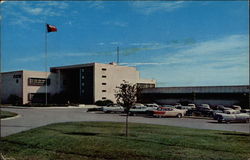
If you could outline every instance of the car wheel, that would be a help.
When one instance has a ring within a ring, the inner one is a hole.
[[[182,118],[182,114],[178,114],[177,116],[178,118]]]
[[[218,119],[218,123],[222,123],[222,120]]]

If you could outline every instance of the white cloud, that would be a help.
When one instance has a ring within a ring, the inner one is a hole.
[[[96,45],[101,45],[102,47],[105,43],[104,42],[100,42]]]
[[[119,21],[106,21],[108,22],[103,22],[104,25],[110,25],[120,27],[127,27],[128,25],[128,23]]]
[[[151,1],[136,1],[131,3],[131,6],[139,12],[147,15],[157,11],[161,11],[170,12],[180,8],[184,7],[185,5],[184,1],[175,1],[170,2],[162,1],[155,2]]]
[[[110,42],[111,45],[121,45],[123,43],[119,42]]]
[[[112,51],[108,52],[109,51],[105,52],[73,52],[57,53],[49,53],[47,58],[51,60],[56,60],[54,59],[58,60],[58,58],[79,58],[89,56],[100,56],[104,55],[103,56],[111,54],[112,54],[116,51]],[[33,62],[37,61],[41,61],[41,59],[45,58],[45,55],[42,53],[40,53],[34,56],[25,57],[21,57],[17,59],[15,59],[15,62],[22,63]]]
[[[10,2],[6,4],[9,4],[4,6],[3,10],[6,16],[10,22],[10,24],[14,24],[25,25],[27,22],[32,23],[42,23],[46,17],[61,16],[65,16],[65,10],[68,6],[69,5],[65,2],[55,2],[51,1],[45,2],[47,1],[38,2],[18,1],[14,2]]]
[[[102,1],[91,1],[93,2],[89,2],[89,8],[103,9],[104,7],[104,2]]]
[[[169,86],[186,86],[193,85],[191,86],[202,85],[231,85],[248,84],[249,70],[249,54],[249,39],[247,35],[232,35],[223,38],[219,38],[212,40],[205,41],[189,46],[185,46],[165,55],[151,59],[151,62],[142,62],[128,63],[123,65],[138,66],[141,71],[141,75],[146,78],[150,78],[154,77],[159,81],[166,83]]]
[[[28,13],[32,15],[38,15],[42,13],[43,12],[44,12],[43,8],[35,8],[27,7],[23,7],[24,10]]]
[[[130,43],[130,45],[135,46],[158,46],[161,44],[157,42],[136,42],[134,43]]]

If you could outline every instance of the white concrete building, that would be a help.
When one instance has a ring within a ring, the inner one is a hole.
[[[56,67],[52,67],[50,72],[22,71],[18,71],[1,73],[2,82],[0,83],[2,103],[8,103],[8,97],[11,95],[16,95],[22,99],[22,104],[33,102],[45,103],[46,83],[47,79],[47,91],[48,97],[52,97],[57,93],[62,93],[65,97],[64,101],[68,101],[78,103],[91,104],[99,100],[105,100],[109,99],[115,102],[115,98],[114,94],[117,86],[126,81],[132,84],[137,84],[143,87],[155,87],[157,81],[153,80],[141,80],[139,76],[139,71],[137,71],[135,67],[120,66],[115,63],[106,64],[96,63],[88,63],[90,64],[85,64],[66,66]]]

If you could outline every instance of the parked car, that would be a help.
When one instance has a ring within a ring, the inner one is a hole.
[[[200,108],[203,109],[211,109],[209,105],[207,104],[202,104],[197,107],[198,111]]]
[[[188,104],[189,107],[193,109],[197,108],[196,107],[196,105],[194,104]]]
[[[228,114],[237,114],[242,113],[238,110],[235,110],[232,109],[228,110],[223,110],[225,111],[219,110],[214,110],[213,113],[213,117],[216,121],[217,120],[219,115],[221,114],[225,114],[223,113]]]
[[[175,108],[178,108],[176,109],[185,110],[190,110],[195,109],[191,106],[179,106]]]
[[[217,110],[223,110],[221,111],[227,110],[231,110],[233,108],[226,107],[223,105],[218,105],[216,106]]]
[[[165,104],[160,106],[163,107],[167,107],[171,108],[175,108],[177,107],[173,105],[169,105]]]
[[[180,118],[184,116],[186,112],[185,110],[181,110],[173,108],[165,107],[160,107],[156,110],[152,112],[154,112],[153,115],[155,117],[160,117],[158,118],[163,117],[176,117]]]
[[[148,107],[144,106],[132,106],[129,111],[129,115],[143,114],[147,114],[148,110]]]
[[[177,107],[182,105],[179,103],[175,103],[174,106]]]
[[[250,114],[250,109],[242,109],[241,111],[242,113],[246,113]]]
[[[103,109],[101,110],[106,113],[117,112],[115,113],[120,112],[124,112],[124,108],[121,106],[117,104],[111,104],[113,105],[105,106],[102,108]]]
[[[245,113],[235,114],[230,114],[222,113],[218,115],[218,119],[217,119],[219,123],[224,122],[228,122],[226,123],[233,122],[244,122],[249,123],[250,117],[250,115]]]
[[[160,107],[158,104],[154,103],[152,104],[148,104],[144,105],[146,106],[148,110],[155,110],[159,107]]]
[[[235,110],[241,110],[241,107],[237,105],[232,105],[231,108]]]
[[[193,112],[198,115],[209,116],[209,117],[213,116],[213,111],[208,104],[202,104],[195,109],[197,110]]]
[[[216,120],[218,119],[218,115],[221,113],[223,113],[223,111],[221,110],[213,110],[212,113],[213,119]]]

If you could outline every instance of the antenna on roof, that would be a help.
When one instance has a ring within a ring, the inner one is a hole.
[[[117,64],[119,64],[119,45],[117,48]]]

